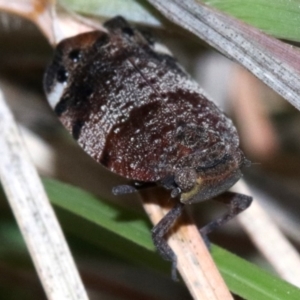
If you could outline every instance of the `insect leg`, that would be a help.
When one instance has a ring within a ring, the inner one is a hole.
[[[134,187],[130,185],[119,185],[112,188],[112,193],[115,195],[121,195],[131,193],[137,192],[139,190]]]
[[[207,234],[226,223],[227,222],[243,211],[249,207],[252,201],[252,197],[246,195],[230,192],[226,192],[215,198],[213,199],[219,202],[223,203],[229,207],[229,211],[220,217],[213,221],[212,221],[202,228],[200,230],[201,235],[207,240]]]
[[[115,195],[121,195],[125,194],[134,193],[147,188],[151,188],[156,186],[156,184],[154,183],[133,183],[137,186],[129,185],[119,185],[112,188],[112,193]]]
[[[181,214],[183,210],[184,204],[179,202],[170,210],[152,230],[152,238],[155,245],[160,255],[165,259],[172,262],[172,268],[171,272],[173,280],[177,280],[176,270],[177,264],[177,258],[175,254],[168,244],[165,236]]]

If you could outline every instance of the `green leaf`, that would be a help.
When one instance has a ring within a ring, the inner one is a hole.
[[[110,1],[106,0],[59,0],[60,4],[69,9],[76,11],[80,13],[98,16],[106,19],[111,18],[115,16],[120,15],[131,21],[146,24],[152,26],[157,26],[161,25],[161,21],[163,18],[147,1],[123,0],[114,0]]]
[[[219,9],[260,29],[270,34],[279,38],[295,41],[300,41],[300,32],[299,28],[300,20],[300,0],[250,0],[246,1],[242,0],[204,0],[204,2]]]
[[[232,292],[246,299],[252,300],[295,300],[300,299],[300,290],[296,287],[277,277],[238,257],[219,247],[213,246],[212,249],[212,255],[225,281]]]
[[[96,224],[133,242],[153,252],[154,248],[149,232],[150,222],[146,220],[144,216],[140,216],[136,213],[134,213],[125,209],[104,201],[101,201],[89,193],[82,190],[81,189],[64,184],[59,183],[53,180],[48,179],[44,181],[46,185],[46,189],[50,196],[52,202],[57,205]]]
[[[121,258],[146,266],[150,266],[156,269],[170,272],[170,267],[168,263],[162,260],[156,252],[150,234],[151,228],[151,224],[144,214],[133,213],[133,212],[97,198],[91,194],[80,189],[69,185],[60,183],[54,180],[46,179],[44,182],[46,190],[52,203],[63,209],[58,211],[64,229],[73,234],[107,251],[116,255]]]
[[[299,28],[300,20],[300,1],[298,0],[234,0],[204,0],[203,2],[212,6],[252,25],[276,37],[293,41],[300,41],[300,32]],[[110,18],[118,15],[122,15],[129,20],[153,26],[162,25],[163,19],[157,11],[150,6],[146,0],[60,0],[59,2],[66,7],[75,11],[82,13],[100,16],[106,18]]]
[[[60,183],[54,180],[47,179],[44,182],[46,189],[52,202],[65,210],[63,219],[64,221],[64,228],[93,243],[124,258],[146,265],[156,268],[170,271],[170,266],[154,253],[154,247],[151,240],[150,231],[151,226],[144,216],[138,214],[99,199],[89,193],[68,185]],[[231,291],[240,296],[246,299],[252,300],[273,300],[300,299],[300,290],[297,288],[226,251],[214,245],[212,251],[212,255]]]

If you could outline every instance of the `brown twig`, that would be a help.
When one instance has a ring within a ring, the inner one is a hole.
[[[178,269],[183,279],[194,299],[209,300],[215,299],[222,300],[233,299],[216,266],[206,246],[199,233],[199,231],[191,219],[184,215],[177,224],[175,231],[171,233],[168,242],[171,247],[177,256],[178,262]],[[155,225],[161,220],[170,209],[169,204],[162,200],[165,195],[152,195],[151,192],[143,194],[143,202],[144,208],[152,222]]]

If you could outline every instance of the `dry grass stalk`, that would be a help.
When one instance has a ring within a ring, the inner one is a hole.
[[[197,228],[191,219],[187,218],[187,215],[183,215],[178,222],[174,230],[169,237],[169,244],[177,256],[178,260],[178,269],[194,299],[209,300],[215,299],[222,300],[233,299],[220,274],[206,246],[201,237]],[[168,204],[166,205],[165,201],[157,200],[157,196],[145,193],[143,196],[143,205],[149,217],[154,225],[158,223],[163,218],[170,208]],[[165,196],[159,196],[159,199],[163,199]]]
[[[237,217],[239,222],[250,237],[253,242],[259,250],[271,264],[281,277],[287,281],[299,287],[300,287],[300,257],[298,252],[282,233],[278,228],[274,221],[270,219],[270,218],[260,205],[259,202],[254,200],[250,208]],[[252,194],[243,180],[240,180],[234,187],[234,191],[245,194]]]
[[[68,299],[81,300],[88,299],[72,257],[62,232],[35,168],[32,164],[19,134],[17,126],[5,102],[2,92],[0,92],[0,177],[3,187],[29,250],[44,289],[49,299]]]

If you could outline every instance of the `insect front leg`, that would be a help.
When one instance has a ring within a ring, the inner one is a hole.
[[[134,193],[138,191],[136,188],[130,185],[119,185],[112,188],[112,193],[117,196],[117,195],[121,195],[125,194]]]
[[[151,183],[141,182],[143,183],[137,182],[135,182],[131,185],[119,185],[112,188],[112,193],[115,195],[121,195],[133,193],[138,192],[141,190],[154,187],[157,185],[155,183]]]
[[[229,207],[229,211],[220,217],[215,220],[212,221],[202,228],[200,230],[201,235],[203,236],[205,241],[207,241],[207,234],[226,223],[227,222],[243,211],[249,207],[253,199],[249,196],[241,194],[230,192],[226,192],[215,198],[213,199],[219,202],[223,203]]]
[[[166,260],[171,261],[172,265],[172,269],[171,272],[173,280],[177,280],[176,268],[177,266],[177,258],[175,254],[168,244],[165,236],[170,230],[175,223],[178,218],[182,213],[184,205],[179,202],[170,210],[152,230],[152,238],[155,245],[160,255]]]

